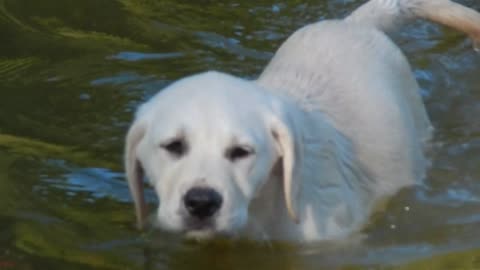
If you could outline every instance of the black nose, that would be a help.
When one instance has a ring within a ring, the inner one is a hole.
[[[184,204],[190,215],[200,219],[204,219],[212,216],[221,206],[223,200],[221,195],[216,191],[214,189],[201,187],[197,187],[189,190],[184,196]]]

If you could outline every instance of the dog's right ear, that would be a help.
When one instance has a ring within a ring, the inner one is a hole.
[[[138,228],[142,229],[145,224],[147,213],[147,209],[145,201],[143,184],[144,172],[137,154],[137,149],[144,136],[146,131],[146,124],[137,120],[133,123],[128,132],[126,140],[125,157],[125,167],[128,184],[134,202]]]

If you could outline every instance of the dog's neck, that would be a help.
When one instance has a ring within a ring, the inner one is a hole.
[[[369,210],[372,195],[367,183],[369,179],[364,171],[354,159],[355,155],[349,141],[330,124],[324,114],[319,111],[307,111],[285,99],[288,104],[291,116],[300,128],[301,144],[301,152],[303,156],[299,157],[301,161],[300,175],[293,181],[300,181],[300,191],[297,198],[299,225],[290,220],[286,210],[283,187],[283,177],[280,163],[275,166],[271,177],[259,193],[258,197],[252,201],[250,209],[252,231],[260,233],[255,238],[270,238],[290,240],[328,239],[344,237],[351,233],[353,228],[360,228],[359,224],[364,224],[369,213],[364,213]],[[261,228],[276,228],[267,232]]]

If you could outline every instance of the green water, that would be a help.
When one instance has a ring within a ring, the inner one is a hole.
[[[459,33],[424,22],[416,23],[395,37],[410,60],[437,131],[432,152],[432,168],[424,184],[403,190],[390,201],[383,212],[376,214],[364,232],[366,238],[361,245],[332,248],[330,243],[303,247],[293,247],[271,243],[252,243],[221,241],[206,244],[190,243],[176,237],[156,232],[138,232],[134,227],[133,209],[122,169],[123,139],[134,110],[140,103],[174,80],[186,75],[210,69],[220,70],[247,78],[257,76],[280,43],[296,28],[319,19],[344,16],[363,0],[267,0],[249,1],[231,0],[219,1],[197,0],[0,0],[0,269],[283,269],[480,269],[480,56],[473,51],[468,40]],[[463,0],[462,3],[480,10],[478,0]],[[153,192],[148,195],[155,204]]]

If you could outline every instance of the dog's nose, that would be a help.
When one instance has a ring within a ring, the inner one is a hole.
[[[216,191],[214,189],[201,187],[197,187],[189,190],[184,196],[184,204],[190,215],[200,219],[204,219],[212,216],[216,212],[220,209],[223,200],[221,195]]]

